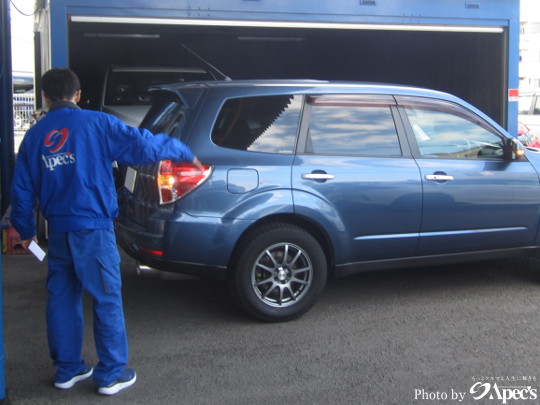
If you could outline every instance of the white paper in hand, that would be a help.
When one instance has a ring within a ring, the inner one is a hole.
[[[28,249],[35,255],[38,260],[43,261],[46,255],[45,251],[43,251],[39,245],[34,241],[32,241],[29,246]]]

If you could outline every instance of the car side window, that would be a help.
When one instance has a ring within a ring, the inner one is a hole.
[[[222,147],[254,152],[292,154],[294,150],[302,105],[303,97],[290,95],[281,95],[279,96],[265,96],[229,99],[224,105],[217,119],[212,132],[212,141],[217,145]]]
[[[540,96],[537,95],[536,98],[534,108],[534,112],[532,112],[536,115],[540,114]]]
[[[456,109],[446,110],[442,104],[431,107],[423,106],[406,106],[405,110],[413,131],[421,156],[425,157],[436,158],[484,159],[503,158],[504,150],[502,137],[476,117]]]
[[[337,155],[386,156],[401,156],[402,152],[397,132],[389,102],[370,102],[369,98],[349,96],[312,96],[307,99],[310,106],[309,125],[305,153]]]

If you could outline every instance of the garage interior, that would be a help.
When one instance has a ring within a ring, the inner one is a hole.
[[[253,79],[296,78],[377,82],[420,86],[448,92],[464,99],[480,109],[504,127],[506,118],[505,104],[506,72],[505,33],[418,31],[371,29],[337,29],[195,26],[186,25],[120,24],[97,22],[69,22],[69,64],[79,75],[83,84],[83,96],[88,108],[96,108],[106,68],[111,65],[134,66],[197,66],[197,60],[181,47],[183,43],[232,79]]]

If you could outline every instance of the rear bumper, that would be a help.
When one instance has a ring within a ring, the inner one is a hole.
[[[140,226],[124,218],[122,221],[117,221],[115,224],[118,245],[130,256],[142,264],[157,270],[172,272],[201,277],[224,280],[226,276],[227,265],[209,265],[187,260],[186,261],[171,257],[171,249],[169,244],[165,243],[165,239],[163,235],[150,233]],[[175,241],[178,246],[175,250],[177,257],[182,248],[182,241]]]

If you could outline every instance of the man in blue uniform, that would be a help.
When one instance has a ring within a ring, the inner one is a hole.
[[[128,351],[121,295],[120,257],[116,245],[113,225],[118,209],[112,167],[114,161],[130,165],[141,165],[163,160],[188,161],[201,168],[200,163],[185,144],[164,134],[153,135],[149,131],[128,126],[113,116],[99,112],[79,109],[76,104],[80,99],[80,84],[76,74],[69,69],[51,69],[42,76],[41,85],[50,112],[27,132],[19,151],[12,184],[12,202],[11,223],[20,235],[23,246],[27,247],[35,237],[34,208],[37,200],[49,227],[48,273],[47,282],[48,298],[46,312],[50,354],[56,367],[55,388],[66,389],[93,375],[100,394],[111,395],[135,383],[136,371],[127,367]],[[82,360],[83,320],[82,299],[83,289],[93,296],[95,345],[99,361],[95,369]]]

